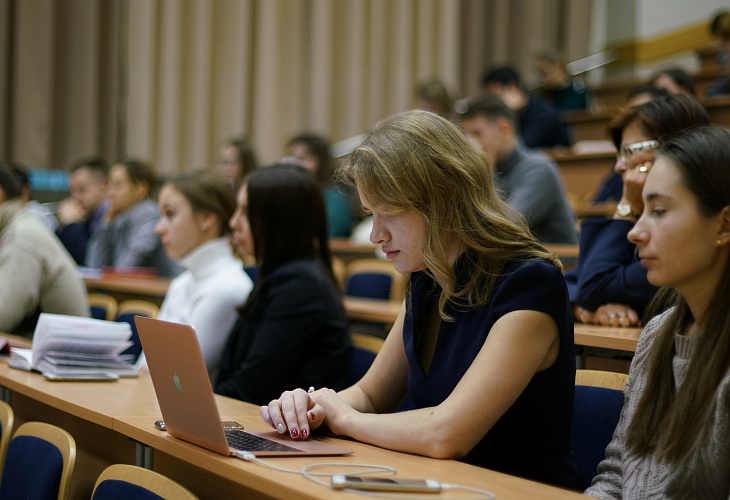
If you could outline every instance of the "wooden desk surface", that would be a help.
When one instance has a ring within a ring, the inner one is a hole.
[[[602,217],[607,218],[612,216],[616,209],[617,203],[615,202],[604,202],[597,204],[589,204],[577,206],[575,208],[575,213],[579,220],[580,219],[595,217]]]
[[[75,474],[74,481],[80,481],[73,490],[73,498],[80,498],[93,487],[93,480],[106,465],[97,463],[89,465],[89,461],[98,460],[98,456],[83,447],[129,448],[134,440],[153,448],[153,468],[188,487],[202,499],[239,498],[328,499],[333,498],[363,498],[352,494],[332,490],[311,482],[301,476],[275,471],[258,464],[220,455],[172,437],[154,428],[154,422],[160,415],[150,378],[146,372],[136,379],[123,379],[116,382],[50,382],[38,374],[9,368],[6,363],[0,363],[0,384],[25,397],[19,403],[35,400],[59,415],[72,415],[79,417],[73,433],[81,447],[77,462],[78,473],[89,467],[93,472],[85,475]],[[266,459],[268,463],[295,470],[314,463],[333,462],[338,464],[367,463],[396,467],[398,477],[432,478],[445,482],[484,489],[494,492],[498,498],[526,499],[531,498],[557,499],[580,498],[579,494],[450,460],[438,460],[391,451],[352,441],[329,437],[322,437],[354,451],[354,455],[345,457],[297,457]],[[266,429],[259,415],[257,406],[216,395],[222,419],[239,421],[249,429]],[[134,457],[127,453],[116,460],[129,463]],[[100,425],[114,435],[105,435],[97,430]],[[449,493],[449,498],[459,498],[458,493]],[[333,470],[329,472],[351,472],[345,469]]]
[[[133,278],[110,277],[106,278],[83,278],[88,289],[105,290],[161,297],[165,296],[171,280],[168,278],[154,278],[150,279],[144,278]]]
[[[103,427],[111,429],[113,419],[123,415],[156,415],[159,419],[160,412],[148,372],[143,368],[138,378],[125,378],[109,382],[91,382],[49,381],[38,373],[25,371],[8,367],[7,362],[0,362],[0,385],[34,400]]]
[[[332,255],[342,259],[346,264],[355,260],[365,258],[375,258],[377,246],[370,244],[356,244],[347,238],[331,238],[329,241],[329,245]]]
[[[394,322],[400,310],[402,303],[378,299],[373,299],[344,296],[343,303],[347,316],[352,320],[367,321],[390,324]]]
[[[566,258],[574,259],[578,257],[579,253],[579,246],[576,244],[544,244],[543,247],[549,252],[557,254],[561,259]]]
[[[333,252],[352,253],[366,253],[373,255],[378,246],[371,244],[361,244],[353,243],[349,238],[330,238],[329,241],[330,250]]]
[[[273,470],[260,464],[247,462],[236,458],[225,457],[177,439],[154,429],[152,418],[134,417],[115,420],[115,430],[155,449],[154,468],[160,472],[170,476],[190,489],[203,500],[207,498],[222,498],[229,494],[248,492],[253,495],[277,498],[317,500],[322,499],[362,498],[362,496],[330,489],[316,484],[301,476]],[[354,452],[352,456],[336,457],[303,457],[269,458],[265,462],[284,468],[298,470],[305,466],[316,463],[355,464],[364,463],[390,466],[397,469],[396,477],[437,479],[441,482],[468,486],[488,490],[496,494],[496,498],[525,499],[558,499],[581,498],[579,494],[450,460],[439,460],[386,450],[358,442],[323,436],[324,441],[333,442]],[[222,419],[239,421],[248,429],[267,429],[258,414],[258,407],[245,403],[219,398]],[[216,478],[207,485],[192,476],[185,464],[191,464]],[[353,469],[322,468],[317,472],[348,473]],[[449,498],[461,498],[457,493],[446,492]],[[158,470],[158,456],[161,458]],[[207,487],[215,488],[211,492]]]
[[[634,352],[636,348],[637,342],[642,329],[638,327],[622,328],[576,323],[574,328],[575,334],[575,344],[579,345],[613,349]]]
[[[575,344],[579,345],[620,350],[634,352],[636,344],[641,331],[640,327],[626,328],[621,328],[575,323]],[[347,316],[351,319],[363,321],[369,321],[392,324],[395,320],[400,309],[401,304],[382,300],[350,297],[344,297],[343,301]]]

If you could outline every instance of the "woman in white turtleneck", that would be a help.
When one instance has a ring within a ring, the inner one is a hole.
[[[227,340],[227,336],[238,316],[236,308],[245,302],[253,286],[252,281],[243,269],[243,263],[234,255],[228,239],[228,222],[235,209],[235,201],[230,187],[220,175],[210,171],[198,171],[179,175],[164,185],[160,192],[158,201],[161,215],[155,229],[169,257],[178,261],[185,271],[172,281],[157,319],[191,325],[195,328],[208,372],[211,377],[215,375]]]

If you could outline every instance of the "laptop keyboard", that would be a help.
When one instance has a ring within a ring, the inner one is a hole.
[[[226,438],[230,447],[239,450],[253,452],[300,452],[302,450],[279,443],[263,437],[240,430],[225,430]]]

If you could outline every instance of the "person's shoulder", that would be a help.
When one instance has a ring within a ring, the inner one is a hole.
[[[267,280],[273,283],[288,282],[293,282],[309,284],[313,284],[327,279],[324,268],[317,259],[298,259],[285,263],[272,272]]]
[[[188,270],[185,270],[172,279],[168,288],[168,294],[173,290],[184,287],[193,281],[192,273]]]
[[[547,100],[535,95],[530,95],[528,99],[528,108],[532,108],[532,111],[536,113],[545,114],[555,115],[555,117],[559,118],[559,110],[554,104]]]
[[[644,361],[657,337],[657,332],[673,313],[676,307],[672,307],[653,317],[642,330],[637,341],[637,345],[635,351],[634,358],[637,364]]]
[[[152,217],[156,218],[159,217],[159,210],[157,205],[152,199],[144,199],[133,206],[123,215],[127,215],[124,218],[133,222],[140,222]],[[121,214],[119,218],[123,217]]]
[[[544,152],[538,149],[529,148],[523,144],[522,147],[524,161],[529,163],[531,167],[544,169],[554,171],[557,175],[558,169],[557,164],[554,159],[549,156]]]
[[[301,259],[284,264],[271,273],[261,285],[260,295],[266,301],[275,301],[288,304],[289,308],[294,311],[303,308],[310,310],[317,310],[340,309],[333,307],[340,299],[334,282],[327,276],[323,266],[319,265],[317,259]]]
[[[506,280],[525,280],[533,282],[534,285],[538,285],[544,280],[564,279],[563,274],[559,268],[552,263],[541,259],[527,259],[529,260],[509,261],[505,266],[505,271],[504,275]]]
[[[555,316],[559,316],[563,321],[567,310],[568,298],[567,285],[564,276],[558,267],[549,262],[537,259],[523,260],[514,260],[509,261],[504,267],[500,276],[490,294],[491,310],[502,314],[515,310],[531,310],[542,311]]]
[[[27,242],[36,242],[40,241],[44,242],[57,239],[45,223],[36,216],[21,209],[14,217],[9,227],[20,241]]]
[[[248,291],[252,288],[253,283],[250,277],[243,268],[243,263],[234,259],[229,262],[224,263],[207,281],[209,287],[224,290],[232,286],[242,288]]]

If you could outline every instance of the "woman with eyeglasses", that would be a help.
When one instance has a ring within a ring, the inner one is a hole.
[[[587,495],[603,499],[665,498],[680,499],[727,499],[730,495],[730,319],[726,311],[730,292],[730,157],[730,130],[720,127],[700,127],[666,142],[655,152],[657,158],[647,177],[643,192],[644,212],[628,235],[648,273],[647,280],[662,289],[658,299],[667,298],[672,307],[649,322],[640,336],[625,392],[625,401],[618,425]]]
[[[627,240],[627,235],[644,209],[641,195],[647,175],[653,165],[656,148],[677,133],[696,126],[710,124],[707,112],[695,98],[684,93],[655,98],[649,102],[623,110],[609,123],[608,132],[619,152],[614,170],[623,177],[623,193],[612,219],[587,219],[581,226],[579,261],[576,268],[566,273],[574,319],[581,322],[624,327],[637,325],[656,289],[646,278],[646,269],[639,261],[634,244]]]

